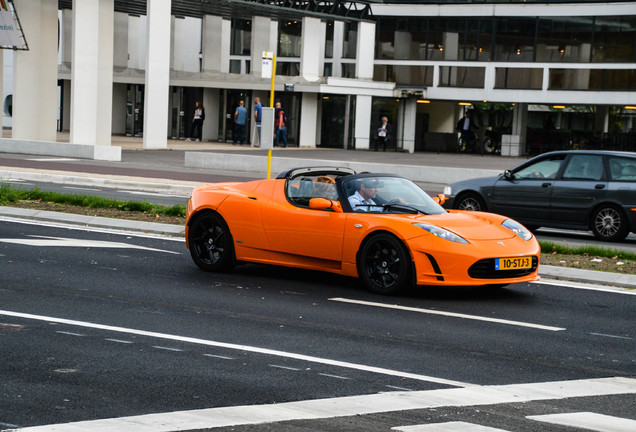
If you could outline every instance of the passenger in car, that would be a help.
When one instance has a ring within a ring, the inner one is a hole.
[[[328,176],[319,176],[314,184],[312,192],[312,197],[323,198],[332,200],[336,197],[335,190],[335,180]]]

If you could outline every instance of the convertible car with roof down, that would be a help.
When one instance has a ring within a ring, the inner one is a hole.
[[[187,206],[186,241],[194,262],[203,270],[213,272],[228,271],[238,263],[260,263],[324,271],[360,278],[370,290],[383,294],[394,294],[412,285],[480,286],[487,285],[497,286],[537,280],[540,248],[534,236],[516,221],[496,214],[456,210],[445,210],[440,204],[446,199],[442,194],[432,198],[411,180],[391,174],[355,173],[352,169],[335,167],[308,167],[284,171],[275,178],[237,183],[221,183],[202,185],[194,189]]]

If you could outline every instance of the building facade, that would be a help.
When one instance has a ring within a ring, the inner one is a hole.
[[[373,148],[376,128],[382,116],[388,116],[393,132],[391,147],[403,151],[455,151],[457,139],[455,124],[468,108],[476,114],[482,139],[487,132],[501,142],[502,154],[517,155],[557,148],[610,148],[636,150],[636,3],[629,1],[530,2],[390,1],[369,4],[371,14],[357,18],[317,13],[309,15],[293,10],[286,14],[263,13],[263,9],[238,8],[216,15],[193,6],[191,13],[175,12],[170,0],[135,1],[89,0],[70,2],[51,0],[14,0],[31,51],[5,54],[5,118],[10,112],[14,139],[52,140],[56,130],[69,130],[71,143],[109,146],[112,133],[143,137],[145,148],[165,148],[168,140],[189,138],[195,101],[201,101],[206,109],[203,140],[233,141],[234,111],[242,99],[250,112],[255,97],[260,97],[265,107],[270,105],[270,80],[260,77],[263,51],[276,53],[275,101],[281,102],[287,114],[289,142],[302,147]],[[8,91],[6,65],[11,63],[13,73],[12,92]],[[32,102],[37,100],[37,127],[33,127]],[[248,135],[252,142],[254,126],[248,115]],[[138,14],[127,10],[126,6],[143,6]]]

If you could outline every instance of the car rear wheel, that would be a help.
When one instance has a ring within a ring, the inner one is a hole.
[[[235,261],[232,236],[226,223],[222,217],[216,213],[210,212],[205,212],[195,217],[190,225],[189,232],[189,247],[191,255],[195,263],[204,271],[214,272],[229,271],[234,265]]]
[[[473,192],[468,192],[460,196],[456,203],[455,208],[460,210],[481,211],[486,211],[486,207],[485,203],[481,197],[477,194]]]
[[[387,295],[396,294],[407,288],[410,282],[411,264],[410,256],[402,242],[393,235],[383,233],[375,235],[364,244],[359,254],[358,265],[358,272],[361,279],[370,290],[377,293]]]
[[[629,233],[629,229],[626,218],[621,210],[615,206],[608,205],[597,208],[592,215],[591,228],[596,238],[606,241],[619,241],[624,239]]]

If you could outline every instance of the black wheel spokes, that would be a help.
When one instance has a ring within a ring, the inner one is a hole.
[[[375,251],[369,254],[367,260],[368,278],[376,284],[385,288],[390,288],[396,283],[399,277],[399,272],[400,260],[397,251],[389,246],[378,242],[375,246]]]
[[[196,236],[193,239],[196,249],[200,259],[207,264],[213,264],[220,260],[224,251],[223,243],[224,237],[224,232],[222,228],[209,219],[202,219],[197,225],[195,231]]]

